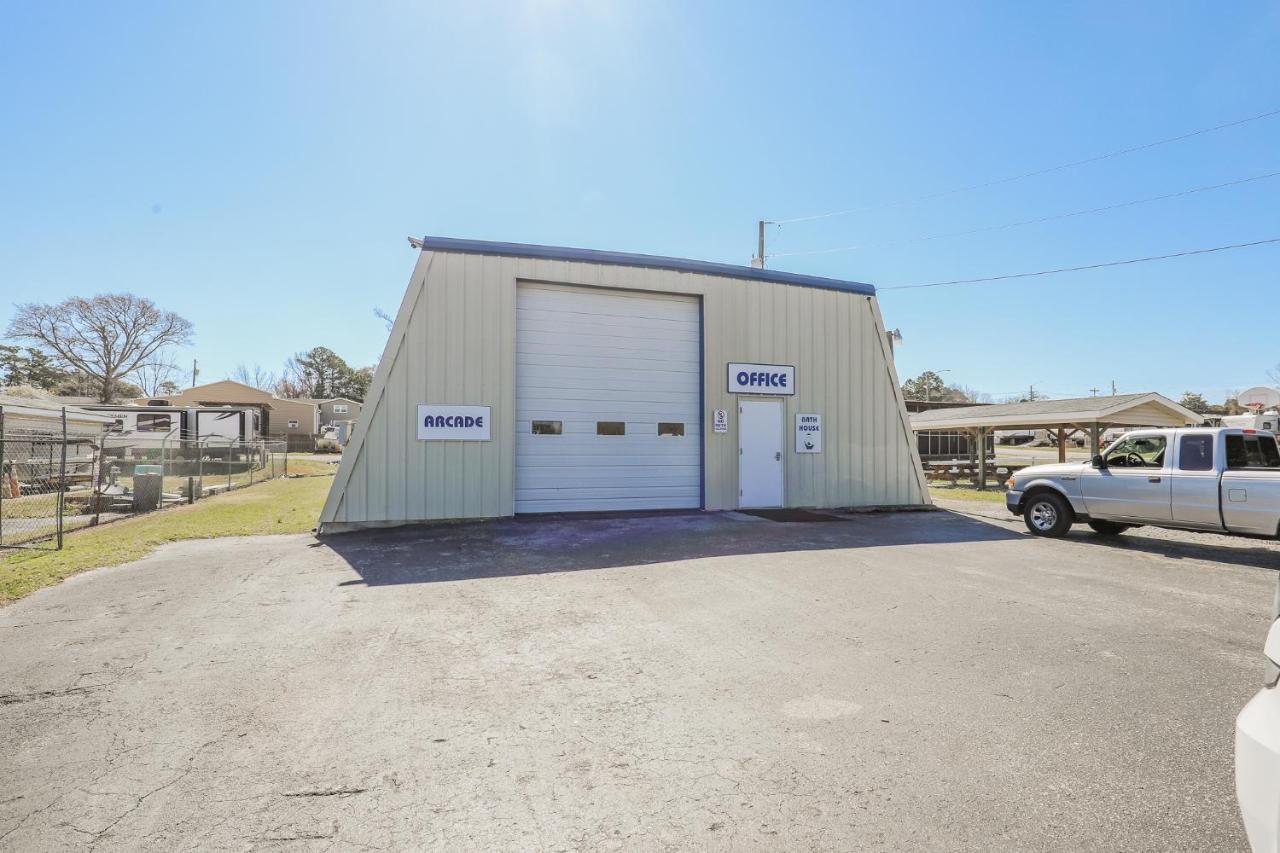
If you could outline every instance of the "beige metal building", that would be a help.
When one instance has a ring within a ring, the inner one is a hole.
[[[313,400],[279,398],[266,391],[232,380],[222,380],[188,388],[176,394],[139,399],[138,403],[144,405],[154,400],[177,406],[256,406],[262,413],[262,430],[264,435],[286,439],[291,449],[312,450],[314,437],[319,430],[319,408]]]
[[[359,419],[362,408],[363,402],[349,398],[340,397],[327,399],[315,399],[311,400],[319,408],[319,426],[342,422],[353,422]]]
[[[676,508],[715,510],[774,507],[834,508],[925,504],[928,497],[875,296],[869,285],[759,269],[645,255],[425,237],[418,259],[358,423],[321,515],[321,532],[445,519],[498,517],[521,513]]]

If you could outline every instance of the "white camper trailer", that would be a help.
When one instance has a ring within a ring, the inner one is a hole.
[[[106,438],[106,453],[115,456],[137,455],[148,450],[173,450],[176,455],[191,455],[193,451],[203,455],[219,455],[234,444],[256,441],[261,438],[259,411],[253,407],[198,407],[93,405],[82,407],[114,419]]]

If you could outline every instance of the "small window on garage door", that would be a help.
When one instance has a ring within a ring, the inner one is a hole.
[[[659,422],[658,427],[658,436],[664,436],[683,437],[685,434],[685,424],[681,422]]]
[[[557,420],[534,420],[532,423],[531,432],[535,435],[562,435],[562,422]]]
[[[621,436],[626,434],[625,422],[617,421],[597,421],[596,426],[596,434],[606,436]]]

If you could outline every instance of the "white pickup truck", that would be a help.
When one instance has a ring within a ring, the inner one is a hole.
[[[1142,429],[1126,433],[1090,461],[1033,466],[1019,471],[1007,482],[1006,506],[1012,513],[1022,516],[1030,532],[1039,536],[1062,537],[1075,522],[1087,523],[1098,534],[1113,535],[1143,525],[1272,538],[1280,536],[1280,451],[1273,433],[1251,429],[1230,428],[1191,428],[1183,429]]]

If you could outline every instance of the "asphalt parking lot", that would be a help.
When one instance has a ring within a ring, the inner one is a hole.
[[[976,511],[869,515],[816,523],[782,523],[728,514],[499,522],[335,537],[292,536],[179,543],[131,565],[88,572],[0,611],[0,849],[9,850],[1071,850],[1244,850],[1234,799],[1231,751],[1233,716],[1260,684],[1262,646],[1280,553],[1273,544],[1141,531],[1108,541],[1081,531],[1062,541],[1035,540],[994,506]]]

